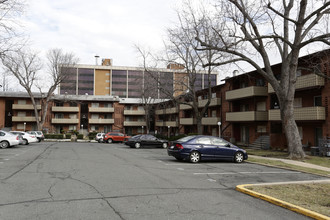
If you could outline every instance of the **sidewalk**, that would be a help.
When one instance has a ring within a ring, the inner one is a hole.
[[[270,160],[281,161],[281,162],[293,165],[295,165],[308,168],[316,169],[325,171],[330,172],[330,168],[316,165],[308,163],[307,163],[300,161],[285,159],[278,158],[266,157],[257,156],[253,155],[249,155],[249,157],[253,158],[264,159]]]

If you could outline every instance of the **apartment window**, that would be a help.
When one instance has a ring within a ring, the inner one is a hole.
[[[299,134],[301,139],[303,139],[303,128],[302,127],[298,127]]]
[[[91,117],[91,119],[99,119],[99,114],[92,114]]]
[[[247,104],[244,104],[240,105],[240,110],[241,112],[248,111],[249,111],[249,105]]]
[[[64,114],[62,113],[56,113],[55,116],[56,119],[60,119],[64,118]]]
[[[99,107],[99,103],[92,103],[92,107],[94,108],[98,108]]]
[[[99,130],[99,126],[97,125],[92,125],[91,128],[92,131],[98,131]]]
[[[266,133],[266,126],[257,126],[257,132],[260,133]]]
[[[216,117],[216,110],[213,110],[212,113],[212,117]]]
[[[212,97],[211,95],[212,98],[216,98],[216,93],[212,93]]]
[[[112,119],[112,114],[105,114],[104,117],[104,119]]]
[[[75,102],[70,102],[70,107],[77,107],[79,105]]]
[[[76,130],[76,125],[69,125],[69,130],[74,131],[72,130]]]
[[[18,111],[17,116],[22,117],[26,117],[26,112],[19,112]]]
[[[21,105],[25,105],[26,104],[26,100],[18,100],[18,104]]]
[[[112,108],[113,104],[112,106],[112,103],[104,103],[104,107],[107,108]]]
[[[247,83],[245,81],[240,83],[240,88],[244,88],[247,87]]]
[[[302,98],[301,97],[299,98],[294,98],[294,108],[298,108],[302,107]]]
[[[257,111],[266,111],[266,102],[258,102],[257,105]]]
[[[322,106],[322,97],[320,96],[315,96],[314,99],[314,106]]]
[[[139,111],[144,110],[144,107],[142,106],[138,106],[138,110],[141,110]]]
[[[55,106],[63,106],[63,103],[61,102],[55,102]]]
[[[297,70],[296,75],[298,77],[300,77],[302,74],[301,70]]]
[[[18,125],[17,123],[17,129],[24,129],[24,124],[23,123],[19,123]]]
[[[260,78],[261,79],[257,79],[256,82],[256,86],[265,86],[265,82],[264,79]]]
[[[70,114],[69,117],[71,119],[76,119],[77,118],[77,114]]]

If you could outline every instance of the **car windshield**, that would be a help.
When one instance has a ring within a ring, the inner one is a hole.
[[[136,135],[130,138],[135,139],[136,139],[140,137],[142,135]]]

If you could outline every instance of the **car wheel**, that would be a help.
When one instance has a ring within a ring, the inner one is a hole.
[[[107,141],[108,144],[109,142],[109,144],[113,142],[113,141],[110,137]]]
[[[243,162],[244,158],[244,156],[242,152],[237,152],[235,155],[234,160],[236,163],[240,163]]]
[[[135,142],[135,148],[137,149],[141,147],[141,144],[137,142],[136,144]]]
[[[28,145],[29,144],[27,140],[25,139],[23,139],[23,145]]]
[[[98,143],[102,143],[103,141],[104,140],[100,139],[99,138]]]
[[[9,147],[10,146],[8,142],[6,141],[2,141],[4,142],[0,142],[0,147],[4,149],[5,148]]]
[[[162,146],[163,148],[167,148],[167,143],[163,143]]]
[[[40,141],[41,143],[41,138],[37,138],[39,143]]]
[[[201,159],[200,153],[196,151],[192,151],[194,152],[191,152],[189,157],[190,161],[190,162],[194,163],[198,163]]]

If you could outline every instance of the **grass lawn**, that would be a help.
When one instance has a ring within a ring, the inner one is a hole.
[[[288,153],[286,152],[281,151],[265,150],[258,150],[245,148],[245,149],[249,155],[253,155],[265,157],[272,157],[277,158],[288,159]],[[307,156],[305,159],[301,160],[300,161],[313,164],[330,168],[330,157],[326,157],[312,156],[307,155]]]
[[[330,217],[330,184],[322,183],[317,183],[315,184],[296,184],[278,185],[256,186],[251,186],[245,187],[248,189],[282,200],[290,203],[316,212]]]

